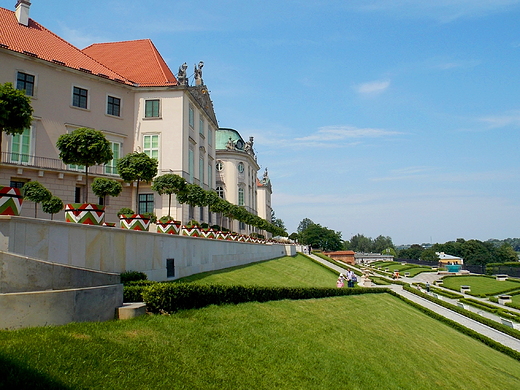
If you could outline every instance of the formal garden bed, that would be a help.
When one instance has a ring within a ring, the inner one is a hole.
[[[477,275],[471,275],[469,276],[447,276],[442,279],[443,283],[443,287],[456,291],[460,291],[461,287],[466,286],[470,287],[468,294],[478,297],[488,297],[511,292],[520,289],[520,280],[510,278],[505,281],[497,281],[495,277],[491,276]]]

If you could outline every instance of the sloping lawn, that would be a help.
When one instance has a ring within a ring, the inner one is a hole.
[[[79,388],[128,389],[331,389],[339,388],[360,389],[515,389],[520,382],[520,363],[429,317],[388,294],[363,295],[315,300],[285,301],[208,307],[204,309],[181,312],[171,316],[146,316],[134,320],[94,324],[87,323],[48,328],[37,328],[10,332],[0,331],[0,388],[31,389],[75,389]]]
[[[298,287],[334,287],[337,279],[337,274],[314,262],[301,254],[294,257],[285,257],[217,271],[202,273],[179,279],[178,282],[190,282],[210,284],[241,285],[275,286]]]
[[[508,280],[504,281],[496,281],[496,279],[483,276],[448,276],[443,278],[443,286],[456,291],[460,291],[460,286],[465,285],[470,285],[472,295],[495,295],[516,289],[520,288],[520,283],[518,282]]]

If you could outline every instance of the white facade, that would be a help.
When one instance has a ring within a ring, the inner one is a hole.
[[[247,211],[270,222],[271,218],[271,185],[266,172],[261,182],[257,179],[259,168],[253,146],[252,136],[248,141],[244,141],[240,134],[234,129],[221,128],[217,130],[216,143],[216,167],[217,175],[215,184],[217,192],[221,197],[233,204],[244,207]],[[220,222],[222,226],[242,234],[259,233],[266,235],[267,233],[233,220],[230,226],[225,218]]]
[[[187,81],[179,84],[151,42],[135,41],[116,43],[116,48],[121,55],[115,59],[99,54],[100,46],[87,48],[89,55],[67,43],[30,19],[23,26],[16,17],[15,12],[0,8],[0,83],[10,82],[16,87],[22,83],[27,94],[31,96],[34,120],[30,129],[20,136],[3,136],[0,181],[1,186],[20,185],[31,180],[37,180],[66,203],[83,203],[83,192],[88,189],[90,203],[99,202],[85,181],[84,168],[64,165],[59,158],[56,142],[59,136],[81,127],[93,128],[101,131],[112,144],[115,159],[105,166],[91,167],[89,171],[90,184],[95,176],[107,176],[120,180],[115,169],[116,159],[135,151],[145,152],[159,161],[158,174],[175,173],[206,189],[215,188],[215,136],[218,125],[208,91],[201,78],[201,70],[194,86],[189,86]],[[114,223],[117,219],[116,213],[122,207],[130,207],[139,212],[143,208],[150,208],[159,217],[168,214],[168,198],[151,191],[149,184],[140,183],[138,199],[134,183],[126,183],[120,197],[108,199],[106,220]],[[113,70],[126,52],[151,63],[141,73],[144,81],[135,82]],[[202,222],[215,223],[215,216],[208,213],[207,208],[190,209],[188,205],[177,204],[173,195],[171,216],[184,223],[193,218]],[[146,85],[147,71],[151,69],[166,75],[164,80],[153,79]],[[21,215],[34,216],[33,203],[26,201]],[[51,218],[39,210],[38,217]],[[62,211],[54,218],[65,219]]]

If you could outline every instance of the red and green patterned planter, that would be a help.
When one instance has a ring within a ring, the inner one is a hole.
[[[217,233],[214,229],[210,228],[206,228],[208,229],[201,229],[201,233],[202,237],[212,239],[216,239],[217,237]]]
[[[172,221],[164,223],[162,223],[158,221],[157,224],[157,232],[159,233],[174,234],[179,235],[181,230],[181,222],[177,221]]]
[[[239,235],[237,241],[242,242],[246,242],[246,237],[243,235]]]
[[[150,217],[145,217],[139,214],[121,214],[120,217],[120,227],[124,229],[142,231],[148,231],[150,226]]]
[[[201,237],[201,233],[200,228],[196,226],[194,227],[192,227],[182,226],[182,235],[192,237]]]
[[[9,187],[0,187],[0,215],[11,215],[16,216],[20,215],[22,205],[23,201],[23,197],[19,188]]]
[[[105,216],[105,206],[95,204],[85,203],[87,204],[76,203],[71,204],[65,204],[65,221],[70,222],[91,225],[103,225]]]
[[[230,233],[228,237],[228,240],[237,241],[238,241],[239,236],[238,233]]]
[[[228,233],[221,231],[217,231],[216,234],[216,238],[222,240],[226,240],[228,236]]]

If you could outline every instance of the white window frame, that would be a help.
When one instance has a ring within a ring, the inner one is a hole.
[[[110,147],[113,153],[114,157],[113,159],[106,164],[105,163],[104,170],[105,174],[112,175],[118,175],[117,167],[117,163],[121,156],[122,147],[122,143],[117,141],[113,141],[109,140],[110,144]],[[117,150],[117,153],[115,153],[115,150]]]
[[[194,129],[195,121],[195,113],[194,106],[191,104],[189,104],[188,115],[189,128]]]
[[[160,134],[154,133],[146,133],[148,134],[143,134],[143,138],[142,142],[143,152],[147,154],[149,157],[157,159],[159,162],[160,158],[160,144],[161,140],[160,138]],[[153,140],[156,136],[157,140],[157,145],[155,148],[153,145]],[[146,143],[146,139],[150,139],[150,145],[149,147],[145,147]],[[155,157],[153,152],[157,151],[156,155]]]
[[[32,125],[23,130],[25,131],[21,134],[15,134],[11,135],[9,146],[9,158],[10,162],[25,165],[30,165],[33,161],[33,149],[35,144],[34,141],[34,130]],[[28,145],[28,149],[27,153],[23,153],[23,142],[24,138],[28,138],[29,142]],[[14,150],[15,140],[19,139],[18,146],[18,150]],[[25,132],[28,131],[28,134]]]

